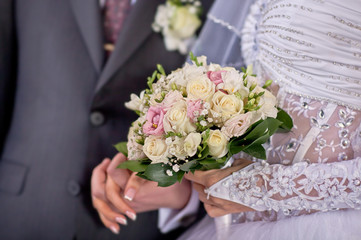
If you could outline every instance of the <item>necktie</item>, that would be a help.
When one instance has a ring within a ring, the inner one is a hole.
[[[124,21],[128,14],[130,9],[130,0],[106,0],[104,8],[104,17],[105,33],[106,43],[104,47],[109,56],[114,49],[114,45],[121,30],[123,26]]]

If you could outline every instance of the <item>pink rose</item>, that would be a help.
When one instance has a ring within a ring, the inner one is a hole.
[[[201,100],[188,100],[187,103],[187,117],[192,121],[190,122],[194,122],[194,118],[198,117],[203,109],[203,101]]]
[[[176,103],[183,99],[181,92],[177,91],[169,91],[162,102],[162,105],[164,110],[167,111]]]
[[[227,71],[222,70],[220,71],[208,71],[207,74],[208,78],[216,85],[217,85],[221,83],[223,83],[222,74],[223,73]]]
[[[143,126],[143,132],[148,135],[154,135],[158,136],[163,134],[164,132],[163,121],[165,113],[164,109],[161,107],[151,106],[148,111],[146,117],[146,122]]]
[[[245,114],[240,114],[233,117],[226,121],[223,127],[222,126],[222,131],[228,138],[237,137],[238,137],[244,134],[250,126],[252,121],[253,113],[249,112]]]

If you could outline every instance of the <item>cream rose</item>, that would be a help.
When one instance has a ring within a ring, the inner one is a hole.
[[[197,151],[197,149],[201,142],[201,134],[199,133],[191,133],[185,138],[184,143],[184,151],[185,151],[187,155],[191,157],[195,155]]]
[[[170,146],[170,148],[169,152],[173,155],[175,156],[179,159],[183,159],[184,160],[187,154],[186,153],[184,150],[184,138],[180,138],[176,137],[176,138],[172,143]]]
[[[175,37],[181,38],[183,39],[188,38],[195,34],[196,30],[200,27],[201,23],[201,22],[197,15],[196,14],[191,12],[189,7],[177,7],[170,21],[170,28]]]
[[[227,140],[225,135],[219,130],[211,130],[210,133],[208,140],[208,144],[210,155],[216,158],[220,158],[226,155],[228,151],[227,148],[228,141]]]
[[[152,162],[153,163],[167,163],[168,161],[167,157],[168,155],[168,147],[165,141],[161,136],[157,136],[151,135],[145,139],[145,142],[143,148],[144,153]]]
[[[187,105],[185,101],[179,101],[178,103],[174,104],[172,108],[168,110],[164,117],[163,123],[165,132],[174,132],[183,133],[187,134],[196,130],[196,126],[190,120],[187,116]]]
[[[220,117],[223,122],[227,120],[233,116],[233,115],[241,113],[243,109],[243,102],[238,98],[234,95],[228,95],[224,93],[221,91],[217,91],[213,96],[212,101],[212,105],[211,110],[212,108],[212,114],[217,116]],[[216,113],[218,114],[213,114]]]
[[[207,76],[205,74],[189,81],[186,88],[187,93],[187,97],[190,99],[196,100],[200,99],[208,102],[211,98],[213,95],[215,91],[215,84],[209,80]]]

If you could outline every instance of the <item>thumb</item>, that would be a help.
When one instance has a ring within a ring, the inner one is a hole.
[[[137,176],[136,177],[136,173],[132,173],[126,185],[124,192],[125,193],[124,198],[130,201],[132,201],[142,185],[148,180],[146,180]]]

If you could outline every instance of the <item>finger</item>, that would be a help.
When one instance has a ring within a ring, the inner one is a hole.
[[[128,200],[128,201],[132,201],[142,185],[148,180],[146,180],[137,176],[136,173],[132,173],[132,174],[128,180],[128,181],[124,190],[124,198]]]
[[[193,183],[193,188],[198,192],[198,196],[200,201],[206,204],[212,205],[219,206],[219,204],[213,201],[215,199],[211,196],[208,196],[207,192],[206,194],[205,191],[205,187],[199,184],[195,183]]]
[[[103,215],[99,213],[99,216],[101,220],[105,227],[106,227],[111,230],[114,234],[119,234],[120,228],[118,224],[116,222],[110,221]]]
[[[135,211],[131,208],[129,206],[124,200],[121,196],[122,195],[120,187],[114,182],[112,178],[109,177],[106,182],[106,188],[105,186],[106,192],[106,196],[109,201],[116,209],[122,213],[126,214],[128,217],[134,221],[136,220],[136,215]]]
[[[99,199],[93,199],[93,204],[96,209],[97,209],[98,213],[102,215],[104,217],[109,221],[112,222],[116,222],[123,225],[127,225],[127,221],[125,217],[122,215],[114,211],[109,205],[110,204]]]
[[[117,167],[123,162],[127,161],[127,158],[121,153],[117,153],[119,154],[115,155],[108,167],[107,169],[107,173],[123,190],[125,186],[130,175],[129,171],[125,169],[121,169]]]
[[[213,218],[223,216],[229,213],[220,208],[209,204],[204,204],[205,209],[208,215]]]
[[[98,166],[94,168],[91,178],[91,191],[92,197],[98,198],[103,200],[107,200],[105,198],[105,194],[104,190],[105,188],[106,174],[106,170],[110,163],[110,159],[109,158],[105,158]]]

